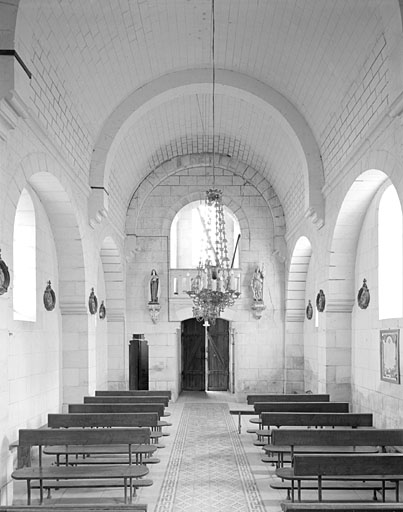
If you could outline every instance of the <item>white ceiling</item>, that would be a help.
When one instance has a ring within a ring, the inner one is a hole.
[[[18,44],[28,52],[46,51],[56,74],[75,104],[95,146],[105,124],[120,104],[134,92],[171,73],[212,67],[211,48],[211,0],[21,0],[20,20],[29,20],[30,30],[20,31]],[[237,75],[245,75],[277,91],[296,108],[306,121],[320,150],[327,126],[381,34],[399,4],[393,0],[215,0],[215,68],[234,73],[234,90]],[[212,147],[211,91],[200,88],[200,84],[183,84],[188,87],[183,94],[167,96],[163,101],[157,101],[132,117],[121,136],[111,165],[112,179],[119,185],[126,207],[132,193],[147,173],[166,159],[181,154],[201,152]],[[302,171],[299,149],[270,109],[250,100],[247,94],[232,94],[231,90],[217,89],[215,112],[215,133],[219,151],[252,165],[268,178],[280,199],[287,214],[287,198]]]

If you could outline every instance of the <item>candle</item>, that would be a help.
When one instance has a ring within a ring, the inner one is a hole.
[[[211,286],[212,291],[217,291],[217,281],[216,279],[212,279],[212,288]]]
[[[175,277],[173,281],[174,294],[177,295],[178,293],[178,279]]]

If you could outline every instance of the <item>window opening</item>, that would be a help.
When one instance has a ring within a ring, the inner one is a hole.
[[[203,221],[207,215],[205,201],[195,201],[182,208],[177,214],[172,222],[170,236],[170,262],[171,268],[197,268],[200,258],[203,262],[206,257],[204,249],[206,245],[206,237],[205,224]],[[236,242],[240,231],[239,223],[235,215],[224,205],[224,216],[228,246],[228,255],[231,260],[234,251]],[[236,253],[233,268],[239,268],[239,247]],[[211,241],[214,246],[215,243],[215,233],[212,229],[211,236]]]
[[[34,205],[28,192],[25,188],[21,194],[17,207],[14,224],[13,255],[13,311],[15,320],[29,321],[33,322],[36,321],[36,223]]]
[[[392,184],[386,189],[381,198],[379,203],[378,222],[378,278],[379,300],[379,319],[396,318],[402,316],[402,214],[400,201],[395,188]]]

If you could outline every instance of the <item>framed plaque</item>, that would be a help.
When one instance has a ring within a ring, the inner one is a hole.
[[[399,329],[393,329],[389,330],[380,330],[380,356],[381,376],[381,380],[393,383],[400,384],[399,346]]]

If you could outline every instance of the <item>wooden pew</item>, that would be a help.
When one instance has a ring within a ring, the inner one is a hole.
[[[403,455],[395,453],[391,454],[381,453],[376,455],[370,454],[355,454],[350,456],[342,455],[295,455],[293,471],[296,478],[310,477],[314,476],[317,478],[318,494],[318,501],[322,502],[323,479],[336,477],[340,480],[346,479],[346,488],[348,488],[348,481],[353,477],[357,477],[363,480],[372,480],[379,481],[382,485],[382,501],[385,501],[385,483],[389,481],[395,483],[396,489],[396,502],[399,502],[399,483],[403,478]]]
[[[168,408],[169,398],[165,396],[114,396],[85,396],[83,400],[84,403],[161,403]]]
[[[11,476],[16,480],[25,480],[27,484],[27,504],[31,505],[31,495],[32,481],[39,481],[40,503],[43,504],[43,490],[53,488],[80,487],[104,487],[119,486],[124,488],[125,503],[127,503],[127,490],[129,486],[130,504],[132,501],[134,488],[152,485],[152,480],[140,479],[150,472],[145,465],[137,465],[132,463],[132,445],[150,442],[150,428],[88,429],[23,429],[19,431],[19,449],[30,451],[32,446],[39,446],[39,467],[23,467],[14,471]],[[128,465],[98,465],[93,467],[73,466],[52,466],[46,467],[42,465],[42,447],[56,445],[127,445]]]
[[[148,508],[147,504],[131,504],[129,505],[112,503],[108,505],[103,504],[99,505],[95,504],[91,505],[81,504],[68,505],[58,504],[54,504],[50,507],[42,505],[38,506],[33,505],[27,506],[20,505],[0,506],[0,512],[43,512],[47,510],[51,510],[54,512],[117,512],[126,511],[147,512]]]
[[[372,427],[373,423],[373,417],[371,413],[362,413],[314,412],[265,412],[261,412],[261,418],[262,426],[268,428],[275,425],[277,428],[289,426],[307,426],[322,427],[326,426],[331,427],[350,427],[354,428],[361,427]]]
[[[247,405],[253,405],[257,402],[330,402],[330,394],[251,394],[247,396]]]
[[[158,413],[152,413],[79,413],[57,414],[48,414],[48,428],[95,427],[157,427],[158,423]]]
[[[354,502],[350,503],[346,502],[340,503],[314,503],[285,502],[281,503],[282,512],[329,512],[334,511],[357,512],[381,512],[385,511],[394,512],[403,512],[403,504],[389,503],[360,503]]]
[[[260,425],[260,414],[263,412],[337,412],[344,413],[349,412],[349,404],[342,402],[295,402],[286,401],[282,402],[274,401],[276,402],[254,402],[254,409],[231,409],[230,414],[238,416],[238,432],[241,433],[241,416],[259,414],[259,418],[250,420],[251,423],[256,423]],[[311,395],[300,395],[303,396],[313,396]],[[291,396],[298,396],[296,395],[288,395]]]
[[[159,419],[165,415],[165,408],[163,404],[138,404],[102,403],[97,404],[68,404],[68,413],[98,413],[102,414],[107,413],[151,413],[153,412],[158,414]]]
[[[157,428],[158,424],[158,413],[133,413],[121,414],[117,413],[93,414],[85,414],[72,413],[68,414],[48,414],[48,428],[99,428],[122,427],[144,427]],[[69,456],[75,456],[74,463],[100,463],[99,459],[91,458],[77,459],[77,455],[105,455],[127,453],[126,447],[108,446],[104,445],[98,446],[85,446],[76,445],[72,446],[54,446],[45,448],[44,453],[56,456],[56,464],[60,465],[62,455],[64,464],[69,464]],[[132,450],[136,457],[136,463],[158,463],[159,459],[150,456],[158,449],[157,445],[144,444],[140,444],[132,447]],[[155,432],[151,432],[150,438],[156,437]],[[120,463],[121,458],[117,458],[116,463]]]
[[[139,403],[132,404],[124,403],[98,403],[96,404],[69,404],[68,409],[68,413],[94,414],[95,413],[102,414],[119,413],[123,414],[132,413],[157,413],[159,419],[157,429],[159,431],[153,434],[153,438],[161,437],[163,434],[161,430],[162,427],[171,425],[172,424],[161,420],[161,416],[166,416],[170,414],[169,412],[165,411],[165,406],[159,403],[155,404],[149,403],[145,404]],[[164,444],[158,443],[158,448],[163,448]]]
[[[95,396],[167,396],[171,401],[172,397],[172,392],[169,390],[95,390]]]
[[[256,402],[254,405],[254,411],[259,415],[264,412],[334,412],[345,413],[349,412],[349,404],[346,402]]]
[[[380,447],[383,452],[387,446],[399,444],[403,441],[403,429],[345,429],[341,430],[325,429],[318,430],[308,429],[291,429],[281,428],[272,432],[271,445],[265,445],[265,451],[271,453],[289,451],[292,460],[302,453],[328,453],[336,451],[341,447]],[[289,482],[273,482],[270,487],[291,490],[291,499],[294,500],[294,491],[295,481],[298,485],[298,498],[300,498],[302,488],[301,481],[312,481],[312,477],[297,479],[294,474],[294,467],[281,467],[275,470],[278,477]],[[327,488],[344,489],[351,488],[352,483],[344,482],[332,486],[326,482]],[[354,457],[357,455],[353,452],[343,457]],[[360,481],[364,479],[350,477],[350,479]],[[380,484],[379,480],[370,485]],[[382,486],[386,482],[381,482]]]
[[[259,440],[255,443],[258,447],[264,445],[263,438],[271,438],[271,427],[275,426],[276,428],[285,427],[297,426],[316,427],[349,427],[353,428],[362,427],[372,427],[373,423],[372,413],[319,413],[315,412],[311,413],[264,412],[260,414],[261,424],[261,428],[256,432]]]

